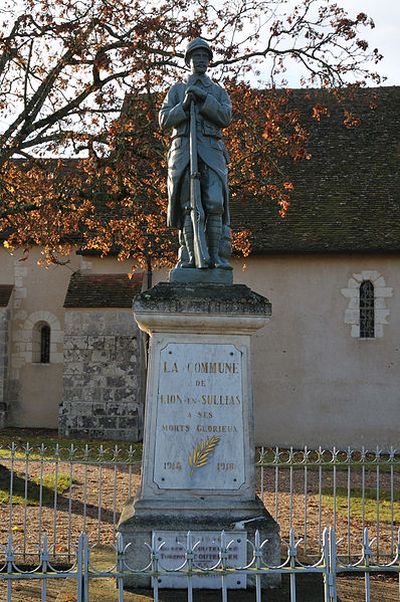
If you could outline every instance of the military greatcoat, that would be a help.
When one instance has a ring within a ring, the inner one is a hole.
[[[174,84],[168,92],[159,115],[161,129],[172,129],[171,138],[172,140],[168,155],[168,195],[169,201],[167,222],[169,226],[181,228],[183,220],[180,195],[180,187],[184,173],[190,163],[189,142],[190,120],[189,113],[184,110],[182,106],[187,86],[193,84],[199,85],[206,91],[207,95],[204,102],[196,103],[196,123],[198,155],[202,161],[218,175],[222,182],[224,194],[223,205],[223,222],[229,225],[228,190],[228,174],[227,170],[228,156],[223,142],[221,129],[227,127],[231,120],[232,109],[229,97],[225,90],[205,75],[192,74],[186,81]]]

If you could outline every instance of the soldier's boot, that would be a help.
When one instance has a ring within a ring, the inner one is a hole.
[[[219,256],[221,261],[224,265],[223,269],[227,269],[231,270],[233,269],[229,263],[232,251],[231,246],[231,230],[228,224],[223,224],[222,228],[222,232],[219,250]]]
[[[231,270],[232,268],[226,258],[220,255],[220,251],[222,232],[223,229],[222,224],[222,215],[208,214],[206,229],[209,250],[210,258],[210,267],[214,267],[222,269]]]
[[[185,244],[187,251],[187,260],[185,261],[183,257],[179,267],[186,268],[195,268],[194,247],[194,242],[193,227],[190,214],[186,214],[185,217],[182,231]]]

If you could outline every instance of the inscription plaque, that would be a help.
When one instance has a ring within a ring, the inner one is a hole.
[[[155,531],[157,548],[160,548],[159,557],[159,570],[178,570],[185,562],[185,554],[187,546],[187,532]],[[199,531],[201,532],[191,532],[191,542],[194,549],[193,566],[194,571],[200,569],[206,571],[216,565],[219,560],[219,548],[221,544],[221,532]],[[227,558],[224,565],[229,568],[239,568],[246,565],[246,551],[247,531],[236,531],[234,532],[225,532],[225,543],[227,547]],[[221,587],[221,577],[212,575],[192,576],[192,588],[217,589]],[[187,577],[173,574],[158,577],[158,583],[161,588],[185,588],[187,584]],[[246,589],[246,575],[237,574],[225,576],[227,587],[231,589]]]
[[[169,343],[160,351],[160,366],[157,397],[157,410],[155,442],[154,482],[162,489],[185,489],[236,490],[244,483],[244,451],[243,406],[248,401],[244,399],[242,372],[242,352],[233,345],[184,343]]]

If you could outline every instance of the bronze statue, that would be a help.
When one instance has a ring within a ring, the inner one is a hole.
[[[231,120],[231,103],[227,92],[205,74],[213,55],[210,46],[201,38],[196,38],[189,43],[185,55],[185,62],[191,69],[191,73],[185,82],[175,83],[168,92],[159,115],[160,124],[163,129],[171,129],[172,140],[168,155],[168,225],[179,228],[180,251],[177,268],[197,268],[201,269],[214,268],[225,270],[232,270],[229,263],[230,247],[228,172],[227,168],[228,156],[222,138],[221,129],[227,127]]]

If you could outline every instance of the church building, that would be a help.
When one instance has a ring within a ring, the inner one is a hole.
[[[256,441],[259,445],[365,447],[398,445],[400,422],[400,112],[400,87],[376,88],[377,106],[373,111],[364,102],[354,108],[361,120],[359,127],[346,128],[338,108],[332,107],[330,116],[310,125],[310,160],[291,164],[289,174],[294,186],[291,208],[282,219],[273,203],[231,203],[232,228],[252,230],[252,254],[247,259],[233,258],[234,283],[243,283],[272,302],[271,322],[252,338]],[[64,435],[136,441],[142,439],[147,340],[135,324],[131,307],[133,296],[147,287],[147,276],[139,273],[128,279],[131,264],[83,253],[78,247],[64,266],[37,267],[40,249],[33,249],[24,262],[20,251],[0,247],[0,426],[59,428]],[[312,103],[304,90],[293,92],[293,101],[306,115]],[[153,284],[168,278],[165,270],[153,273]]]

